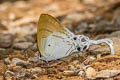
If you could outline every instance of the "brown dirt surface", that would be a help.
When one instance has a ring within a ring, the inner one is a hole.
[[[89,80],[93,79],[98,80],[120,80],[119,69],[120,71],[120,0],[0,0],[0,80],[55,80]],[[82,34],[89,37],[89,38],[93,40],[106,38],[110,38],[113,42],[113,46],[115,51],[115,55],[110,54],[110,51],[109,46],[104,43],[103,44],[90,46],[88,50],[77,53],[73,53],[73,54],[67,57],[57,60],[55,60],[47,62],[40,59],[40,54],[37,45],[37,26],[39,17],[41,13],[46,13],[55,17],[59,20],[61,24],[69,29],[74,33],[80,35]],[[114,73],[114,71],[107,71],[109,72],[105,77],[101,77],[97,78],[96,75],[102,71],[104,72],[104,70],[112,70],[118,71],[118,74],[115,74]],[[114,75],[115,76],[111,76],[110,74],[114,74]]]
[[[111,69],[109,70],[115,69],[120,70],[120,56],[110,55],[108,56],[104,56],[106,57],[98,58],[94,63],[93,61],[92,65],[95,69],[101,71],[99,70]]]

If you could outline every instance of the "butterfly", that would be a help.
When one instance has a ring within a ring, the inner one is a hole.
[[[38,48],[40,52],[41,56],[42,55],[41,59],[48,61],[54,60],[69,56],[70,55],[74,52],[79,52],[85,50],[87,50],[91,45],[105,43],[109,45],[110,49],[112,54],[114,54],[113,44],[112,40],[108,39],[92,40],[90,40],[87,36],[81,35],[76,35],[73,33],[68,29],[62,26],[58,20],[50,15],[46,14],[41,14],[38,22],[37,31],[37,40]]]

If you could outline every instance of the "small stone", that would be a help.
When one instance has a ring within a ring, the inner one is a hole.
[[[0,48],[0,59],[5,59],[3,58],[9,57],[7,56],[13,52],[13,49],[10,49]]]
[[[0,48],[0,52],[3,53],[7,50],[4,48]]]
[[[14,43],[23,42],[27,42],[27,40],[23,37],[18,37],[14,39]]]
[[[20,62],[15,65],[17,66],[22,66],[24,68],[29,67],[31,64],[28,62],[26,62],[22,63],[24,62]]]
[[[13,58],[12,61],[15,65],[16,64],[22,62],[24,63],[24,61],[18,58]]]
[[[0,59],[1,59],[5,57],[7,56],[5,55],[6,53],[6,49],[2,48],[0,48]]]
[[[38,51],[38,47],[36,42],[31,48],[34,52],[37,52]]]
[[[75,76],[76,75],[74,71],[68,70],[67,70],[62,73],[66,76]]]
[[[70,62],[76,59],[77,56],[78,58],[78,54],[73,53],[71,56],[61,58],[61,60],[66,62]]]
[[[16,19],[16,15],[13,13],[9,13],[9,16],[8,16],[10,20],[15,20]]]
[[[74,60],[72,63],[75,65],[81,63],[77,60]]]
[[[21,66],[15,66],[11,69],[15,72],[21,71],[20,70],[24,67]]]
[[[17,78],[24,77],[26,73],[26,69],[24,69],[22,68],[16,75]]]
[[[31,64],[27,61],[22,60],[18,58],[13,58],[12,60],[12,64],[18,66],[26,67],[30,65]]]
[[[7,48],[11,46],[13,41],[13,36],[9,34],[0,34],[0,47],[3,48]]]
[[[4,61],[6,64],[10,64],[10,62],[11,62],[9,58],[8,57],[4,59]]]
[[[32,62],[36,62],[35,63],[39,61],[40,59],[37,57],[31,57],[27,60],[29,61]]]
[[[22,50],[26,49],[33,45],[33,43],[31,42],[18,42],[20,43],[15,43],[13,46],[13,48],[17,49]]]
[[[56,75],[56,78],[61,80],[63,77],[58,75]]]
[[[120,31],[115,31],[117,32],[113,32],[110,36],[111,37],[116,37],[120,38]]]
[[[12,35],[18,34],[20,36],[18,37],[23,37],[27,35],[32,35],[36,33],[37,32],[37,28],[34,28],[36,27],[32,24],[28,24],[30,25],[25,25],[21,27],[19,26],[20,27],[15,27],[9,30],[9,33],[14,34]],[[16,26],[13,24],[11,24],[11,26]]]
[[[56,74],[57,73],[57,69],[53,68],[48,68],[47,70],[47,74]]]
[[[95,79],[96,75],[96,73],[97,73],[95,69],[91,67],[89,67],[85,70],[86,76],[88,79]]]
[[[61,58],[61,60],[67,62],[71,62],[73,58],[72,56],[67,56],[69,57],[65,57]]]
[[[83,69],[83,65],[77,64],[75,67],[78,69]]]
[[[85,76],[85,72],[82,70],[80,71],[79,71],[78,75],[81,76]]]
[[[33,36],[31,35],[27,35],[26,34],[25,39],[30,42],[35,42],[35,40]]]
[[[10,71],[8,69],[5,74],[5,80],[13,80],[14,79],[13,76],[14,75],[16,74]]]
[[[77,70],[76,69],[73,65],[68,65],[68,68],[73,71]]]
[[[26,71],[28,71],[32,73],[33,74],[39,73],[40,74],[44,74],[45,72],[45,70],[39,67],[34,67],[36,68],[31,68]]]
[[[120,74],[120,70],[101,70],[101,71],[97,73],[96,78],[108,78],[113,77],[119,74]]]
[[[96,58],[94,56],[90,56],[89,59],[90,62],[94,61]]]

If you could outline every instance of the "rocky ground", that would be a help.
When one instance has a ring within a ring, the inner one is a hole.
[[[105,80],[119,80],[120,78],[120,23],[120,1],[118,0],[26,0],[22,1],[14,0],[1,0],[0,3],[0,80],[86,80],[90,79]],[[88,51],[84,51],[79,54],[78,53],[74,53],[70,56],[57,60],[48,62],[48,63],[39,59],[40,54],[37,47],[37,41],[36,37],[37,29],[36,30],[37,23],[39,16],[42,13],[47,13],[52,15],[56,17],[59,19],[62,25],[67,26],[70,30],[76,34],[82,34],[87,36],[91,39],[96,39],[109,38],[113,40],[115,52],[115,55],[111,55],[110,52],[109,48],[106,44],[96,45],[91,46]]]

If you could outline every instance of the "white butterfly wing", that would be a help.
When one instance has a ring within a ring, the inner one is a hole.
[[[63,57],[68,56],[73,49],[73,46],[69,43],[71,42],[65,42],[64,39],[66,39],[68,36],[69,32],[67,32],[67,30],[60,24],[58,20],[51,16],[47,14],[41,14],[40,18],[38,22],[37,33],[37,37],[38,47],[41,54],[45,59],[43,60],[49,60],[47,61],[58,59]],[[57,32],[58,33],[61,35],[61,34],[65,36],[61,36],[64,37],[66,38],[62,38],[59,36],[60,37],[56,37],[50,34],[53,34],[53,32],[55,36]]]
[[[66,34],[67,32],[66,31],[61,25],[58,20],[51,16],[47,14],[41,14],[40,18],[38,22],[37,31],[37,38],[38,48],[42,56],[43,53],[44,55],[44,47],[46,43],[45,44],[46,39],[48,36],[49,35],[53,33],[54,32],[58,32]]]
[[[47,61],[59,59],[63,57],[65,57],[69,55],[74,49],[74,46],[68,42],[66,42],[61,38],[55,36],[49,35],[47,38],[45,44],[46,42],[45,47],[44,49],[46,50],[44,50],[45,54],[43,54],[45,58],[46,60],[47,58]]]

